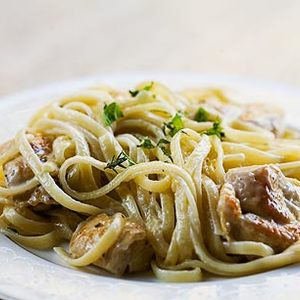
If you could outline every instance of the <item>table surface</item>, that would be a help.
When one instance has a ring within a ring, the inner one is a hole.
[[[50,82],[84,76],[117,72],[140,71],[188,71],[211,74],[242,76],[277,82],[295,86],[300,85],[300,0],[256,0],[248,1],[228,0],[224,1],[164,0],[112,0],[108,1],[84,0],[29,0],[25,1],[15,0],[0,0],[0,96]]]

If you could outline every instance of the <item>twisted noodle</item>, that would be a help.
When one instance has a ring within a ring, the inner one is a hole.
[[[264,243],[249,241],[225,241],[220,237],[224,234],[217,211],[221,186],[229,169],[253,165],[276,164],[295,186],[299,187],[300,169],[299,152],[300,144],[295,131],[288,129],[280,138],[274,133],[255,124],[245,122],[238,118],[239,105],[232,102],[219,90],[187,90],[178,95],[159,83],[142,83],[136,87],[136,95],[104,88],[93,88],[48,104],[31,119],[29,127],[19,132],[14,140],[3,146],[0,155],[1,173],[6,163],[21,155],[32,171],[32,177],[19,184],[11,186],[0,185],[1,231],[15,241],[26,246],[41,249],[57,246],[63,239],[70,240],[79,223],[89,216],[104,212],[115,215],[112,223],[91,249],[79,258],[74,258],[59,246],[53,249],[71,266],[83,266],[94,263],[118,240],[125,223],[122,213],[145,226],[148,238],[156,255],[151,264],[154,273],[159,279],[167,281],[198,281],[202,279],[202,269],[222,276],[238,276],[255,273],[300,261],[300,247],[298,241],[283,252],[275,254],[274,249]],[[42,187],[55,202],[56,208],[42,213],[33,211],[29,208],[19,209],[25,194],[33,191],[37,187]],[[39,134],[52,137],[52,153],[45,163],[31,147],[30,134]],[[108,127],[102,119],[104,106],[113,102],[119,103],[123,115]],[[173,134],[168,133],[168,123],[179,111],[183,127]],[[194,114],[201,105],[206,108],[212,119],[201,122],[194,121]],[[225,136],[221,139],[218,135],[206,134],[220,117]],[[120,164],[111,169],[109,165],[123,150],[127,158]],[[227,114],[217,107],[230,104],[233,112]],[[140,145],[145,138],[151,138],[151,145],[147,148]],[[288,202],[290,209],[300,215],[298,205]],[[257,259],[241,262],[240,257],[253,256]],[[219,104],[206,107],[207,99]]]
[[[64,248],[55,247],[54,250],[67,261],[70,265],[75,266],[85,266],[90,264],[99,259],[116,241],[124,225],[124,221],[121,214],[117,214],[114,219],[110,226],[104,234],[95,245],[95,247],[79,258],[74,259],[69,257],[67,253],[62,249]]]

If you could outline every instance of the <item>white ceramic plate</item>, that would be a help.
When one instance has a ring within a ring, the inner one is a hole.
[[[59,261],[52,251],[29,251],[17,245],[1,234],[0,239],[0,297],[6,299],[111,299],[125,300],[142,299],[173,299],[249,299],[296,299],[300,299],[300,266],[295,265],[256,275],[230,279],[226,278],[210,278],[206,281],[196,283],[176,284],[158,282],[152,277],[143,275],[121,279],[102,273],[96,274],[95,268],[89,268],[85,271],[67,268]],[[23,126],[34,111],[48,101],[72,91],[99,83],[105,83],[116,87],[131,88],[138,82],[144,80],[158,80],[175,89],[197,86],[215,86],[225,88],[236,99],[243,102],[258,101],[263,101],[280,105],[286,109],[289,123],[300,127],[300,121],[298,117],[300,110],[300,90],[268,83],[264,83],[238,78],[228,78],[213,76],[201,76],[193,74],[159,74],[140,73],[138,74],[121,74],[88,78],[72,81],[53,84],[41,88],[20,93],[0,99],[1,116],[0,121],[0,143],[10,138]]]

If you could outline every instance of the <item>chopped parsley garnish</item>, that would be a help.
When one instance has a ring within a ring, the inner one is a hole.
[[[157,146],[160,146],[162,144],[170,144],[170,142],[168,140],[164,139],[160,139],[157,144]]]
[[[149,138],[145,138],[140,145],[136,146],[139,147],[141,147],[145,149],[152,149],[156,147]]]
[[[151,82],[151,83],[147,85],[143,88],[140,90],[129,90],[129,94],[130,93],[132,97],[136,97],[140,91],[144,90],[145,91],[150,91],[153,86],[154,82]]]
[[[162,151],[171,161],[172,163],[173,161],[173,160],[171,156],[170,150],[164,145],[169,144],[171,143],[168,140],[164,139],[160,139],[158,143],[157,144],[157,145]]]
[[[223,129],[221,125],[221,121],[217,120],[219,121],[217,121],[213,123],[213,127],[203,132],[203,134],[210,135],[215,135],[219,137],[221,139],[225,137],[225,132],[224,134]]]
[[[173,162],[173,157],[172,159],[171,154],[169,150],[164,146],[160,146],[160,148],[165,155]]]
[[[119,106],[116,102],[114,102],[107,105],[105,103],[104,108],[103,121],[106,126],[109,126],[118,119],[124,116]]]
[[[198,122],[205,122],[209,120],[209,114],[204,108],[200,107],[197,111],[195,115],[194,120]]]
[[[184,128],[184,127],[181,115],[178,113],[177,112],[170,122],[166,123],[164,123],[163,130],[163,131],[166,136],[166,128],[170,130],[169,131],[168,134],[172,137],[179,131]]]
[[[152,80],[152,82],[144,87],[143,90],[150,91],[153,86],[154,82]]]
[[[129,92],[133,98],[134,97],[138,95],[137,94],[141,91],[137,90],[129,90]]]
[[[114,172],[118,174],[118,173],[115,168],[118,166],[119,167],[126,169],[127,167],[122,164],[126,161],[128,161],[130,167],[131,166],[137,164],[132,160],[129,157],[123,150],[117,157],[113,156],[110,162],[109,161],[104,169],[110,169],[114,171]]]

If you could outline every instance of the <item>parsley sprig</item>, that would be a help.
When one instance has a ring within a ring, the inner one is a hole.
[[[114,102],[107,105],[105,104],[104,106],[103,121],[106,126],[109,126],[118,119],[124,116],[122,111],[118,104],[115,102]]]
[[[104,169],[109,169],[113,170],[117,175],[118,173],[116,169],[114,168],[119,167],[126,169],[127,167],[122,164],[126,161],[128,161],[129,166],[135,165],[136,163],[132,160],[131,159],[124,151],[121,151],[117,157],[114,155],[111,160],[112,161],[108,162]]]
[[[156,147],[148,137],[146,137],[137,147],[141,147],[145,149],[152,149]]]
[[[156,145],[155,145],[148,137],[144,138],[140,145],[136,146],[138,147],[141,147],[145,149],[153,149],[157,147],[161,149],[164,154],[173,162],[169,148],[166,146],[170,144],[170,143],[168,140],[164,139],[160,139]]]
[[[213,123],[213,127],[201,133],[208,135],[215,135],[219,137],[221,139],[225,137],[225,132],[224,134],[223,129],[221,125],[221,121],[219,120],[218,120]]]
[[[209,121],[209,114],[204,108],[200,107],[197,111],[195,115],[194,120],[198,122],[204,122]]]
[[[129,94],[130,93],[132,97],[136,97],[140,91],[144,90],[145,91],[150,91],[153,86],[154,82],[151,82],[151,83],[142,88],[143,89],[137,90],[139,89],[135,90],[129,90]]]
[[[160,146],[162,144],[170,144],[170,141],[169,141],[165,139],[160,139],[157,144],[157,146]]]
[[[173,162],[173,158],[171,156],[170,150],[165,146],[171,143],[168,140],[164,139],[160,139],[157,144],[157,145],[162,151],[171,161],[172,162]]]
[[[179,131],[184,128],[184,127],[181,115],[178,113],[177,112],[173,118],[172,118],[170,122],[166,123],[164,123],[164,125],[162,129],[165,135],[167,135],[166,129],[170,129],[169,130],[168,134],[172,137]]]

